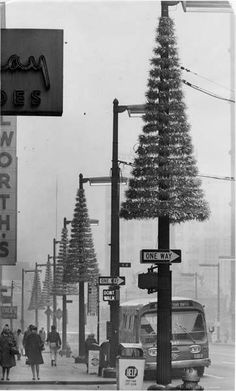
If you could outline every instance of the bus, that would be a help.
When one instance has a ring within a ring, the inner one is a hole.
[[[187,368],[196,368],[199,376],[203,376],[204,369],[210,365],[208,339],[204,308],[198,301],[192,299],[181,297],[172,297],[172,335],[171,339],[172,351],[172,370],[183,370]],[[137,343],[141,344],[144,354],[145,360],[145,373],[151,373],[156,370],[157,340],[157,298],[143,298],[122,303],[120,309],[120,322],[119,329],[120,343]]]

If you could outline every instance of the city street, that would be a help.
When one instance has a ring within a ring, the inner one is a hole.
[[[0,379],[6,375],[8,380],[0,380],[0,390],[79,390],[154,389],[158,378],[159,388],[199,388],[185,382],[187,375],[200,376],[199,385],[206,391],[235,391],[235,100],[235,6],[233,1],[95,0],[0,0],[1,48],[0,177]],[[41,363],[37,381],[28,362]],[[19,351],[28,353],[19,360]],[[18,353],[17,366],[11,368]]]
[[[1,389],[7,389],[11,390],[16,389],[75,389],[93,390],[97,389],[108,390],[116,390],[116,379],[102,378],[94,374],[87,374],[85,365],[81,364],[75,364],[73,358],[58,357],[58,367],[51,367],[49,354],[45,351],[44,356],[45,364],[40,366],[40,381],[32,383],[31,378],[31,371],[29,367],[25,365],[25,358],[17,362],[17,367],[12,370],[9,382],[2,385]],[[234,382],[234,347],[231,345],[223,345],[210,345],[212,364],[206,371],[199,383],[206,390],[234,391]],[[152,380],[144,382],[143,389],[147,389],[150,385],[156,383]],[[179,378],[172,379],[172,385],[182,384],[182,380]]]

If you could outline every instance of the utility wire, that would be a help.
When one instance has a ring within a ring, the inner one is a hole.
[[[196,176],[207,178],[220,180],[231,181],[235,181],[235,178],[234,177],[222,176],[213,176],[200,174]],[[125,165],[129,166],[133,166],[135,165],[131,162],[127,162],[122,160],[118,160],[119,163]]]
[[[227,101],[233,103],[235,103],[235,100],[222,97],[211,92],[207,90],[201,88],[191,83],[186,81],[187,80],[182,79],[182,82],[186,85],[192,88],[208,95],[221,100]]]
[[[192,71],[189,69],[182,66],[180,66],[180,70],[181,69],[189,73],[191,73],[197,76],[214,84],[219,86],[232,92],[236,92],[235,91],[234,89],[231,89],[219,83],[208,78],[201,75],[196,72]]]

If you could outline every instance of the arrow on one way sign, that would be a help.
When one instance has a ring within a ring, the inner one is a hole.
[[[116,277],[106,276],[103,276],[99,277],[99,285],[125,285],[125,277],[121,276]]]
[[[181,250],[168,250],[143,249],[140,253],[140,262],[143,263],[160,263],[158,264],[167,263],[180,263],[181,261]]]

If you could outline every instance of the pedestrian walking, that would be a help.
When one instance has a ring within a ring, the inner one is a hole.
[[[48,333],[47,339],[46,341],[49,345],[51,357],[51,366],[57,366],[57,353],[61,346],[61,339],[59,334],[56,330],[56,328],[53,324],[51,327],[51,332]]]
[[[39,332],[39,334],[43,343],[45,344],[46,340],[46,333],[44,329],[44,327],[42,327]]]
[[[6,380],[9,380],[10,370],[12,367],[16,366],[15,355],[16,353],[17,355],[17,348],[15,339],[12,333],[7,325],[5,325],[2,332],[0,336],[0,364],[2,367],[2,376],[1,380],[5,380],[5,373],[6,375]]]
[[[35,373],[37,376],[37,380],[40,380],[39,373],[39,365],[44,363],[42,355],[42,351],[44,348],[44,346],[40,337],[37,333],[37,327],[32,325],[31,330],[31,331],[26,338],[25,343],[25,352],[27,357],[28,357],[32,372],[33,377],[32,380],[35,380]]]
[[[18,328],[16,335],[16,342],[17,348],[19,352],[18,356],[17,354],[18,360],[19,360],[22,358],[20,357],[24,355],[23,344],[23,335],[20,328],[19,330]]]
[[[24,333],[23,340],[23,346],[25,350],[25,344],[27,336],[31,333],[33,325],[30,324],[27,329]]]

